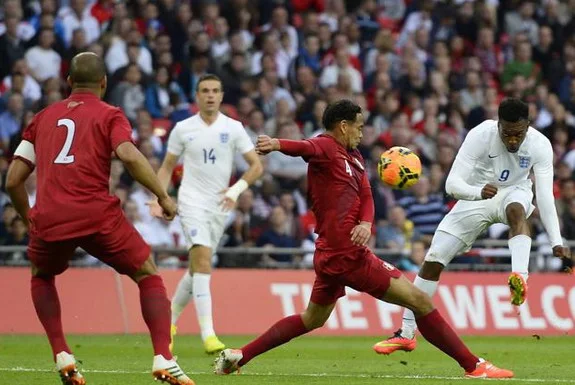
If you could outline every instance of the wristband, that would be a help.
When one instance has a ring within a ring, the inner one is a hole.
[[[247,182],[243,179],[239,179],[236,183],[229,188],[225,194],[225,197],[232,199],[233,201],[237,201],[239,195],[246,190],[249,186]]]

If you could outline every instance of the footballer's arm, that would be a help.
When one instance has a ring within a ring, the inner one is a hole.
[[[261,161],[259,157],[254,149],[253,149],[243,154],[243,157],[250,167],[246,170],[239,180],[233,185],[227,189],[225,193],[225,197],[228,198],[234,202],[236,202],[239,195],[243,192],[261,176],[263,172],[263,167]]]
[[[256,153],[260,155],[265,155],[274,151],[279,151],[286,155],[296,157],[300,156],[305,158],[309,158],[315,155],[316,151],[314,146],[311,140],[293,140],[272,138],[266,135],[260,135],[257,140],[256,149]]]
[[[117,146],[115,151],[118,157],[124,164],[131,176],[137,181],[152,192],[160,200],[168,199],[169,197],[166,191],[163,187],[147,159],[131,142],[124,142]]]
[[[371,237],[371,232],[375,211],[375,210],[371,187],[367,174],[364,174],[360,193],[360,200],[361,204],[359,212],[359,224],[353,228],[350,234],[352,242],[357,245],[366,245]]]
[[[539,148],[541,160],[533,164],[533,170],[535,178],[535,188],[537,205],[540,212],[540,217],[548,236],[555,255],[562,246],[563,242],[560,231],[560,227],[553,194],[553,151],[550,143],[548,141]],[[567,255],[556,255],[562,257],[567,257]]]
[[[479,200],[483,199],[482,192],[483,187],[474,186],[468,183],[467,178],[481,155],[481,149],[484,148],[485,144],[482,138],[482,131],[479,126],[470,130],[460,148],[453,163],[447,179],[445,188],[447,194],[459,200]]]
[[[177,164],[180,157],[169,152],[166,153],[164,160],[161,166],[158,171],[157,175],[164,190],[166,191],[168,189],[173,171]]]
[[[29,204],[28,195],[25,186],[25,182],[34,170],[35,164],[35,152],[33,144],[29,141],[23,140],[15,151],[14,158],[9,167],[7,174],[6,185],[6,189],[16,210],[21,217],[28,223],[28,212],[30,208]]]
[[[458,200],[482,200],[482,187],[473,186],[466,182],[466,178],[472,166],[471,166],[456,158],[448,175],[445,188],[447,194]]]
[[[15,158],[11,163],[7,174],[6,189],[17,212],[25,220],[26,224],[28,220],[28,212],[30,208],[29,204],[28,195],[25,186],[25,182],[33,171],[33,170],[27,162],[19,158]]]

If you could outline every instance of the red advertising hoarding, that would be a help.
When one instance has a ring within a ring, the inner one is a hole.
[[[444,273],[434,303],[459,333],[469,335],[524,335],[535,334],[560,335],[573,332],[575,327],[575,277],[561,274],[532,274],[529,280],[529,298],[518,315],[508,301],[507,273]],[[304,309],[310,295],[314,276],[313,271],[257,270],[216,270],[212,279],[215,327],[219,334],[256,334],[265,330],[278,319]],[[141,317],[137,287],[130,279],[118,275],[110,269],[70,269],[56,279],[63,310],[63,320],[66,333],[143,333],[148,331]],[[339,300],[334,312],[325,327],[313,333],[328,335],[388,335],[400,326],[402,310],[398,307],[378,301],[367,295],[348,290],[347,295]],[[28,268],[0,268],[0,280],[3,291],[0,300],[0,333],[43,333],[35,314],[30,296]],[[179,333],[199,333],[192,302],[179,321]],[[162,270],[161,274],[165,281],[170,296],[173,292],[184,270]]]

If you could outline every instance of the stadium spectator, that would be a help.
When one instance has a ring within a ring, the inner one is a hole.
[[[286,212],[282,206],[277,206],[272,209],[269,219],[270,228],[262,233],[256,241],[256,246],[264,248],[273,248],[277,247],[288,248],[297,248],[300,244],[296,238],[288,234],[286,230]],[[301,256],[295,256],[291,254],[263,254],[261,262],[263,267],[286,267],[290,265],[295,265],[301,261]]]
[[[20,20],[17,16],[7,16],[5,20],[5,32],[0,37],[0,77],[3,78],[9,73],[16,61],[24,57],[26,44],[24,40],[18,35],[18,24]]]
[[[40,32],[38,45],[31,48],[26,52],[25,57],[27,64],[30,69],[32,76],[40,83],[49,78],[60,76],[61,64],[62,60],[60,56],[52,47],[55,41],[55,38],[53,29],[44,28]]]
[[[438,2],[434,1],[350,0],[261,2],[257,0],[195,2],[83,0],[23,2],[16,0],[5,0],[0,11],[0,113],[5,113],[12,94],[23,94],[23,116],[32,116],[41,109],[67,96],[69,90],[65,80],[71,58],[79,52],[94,51],[106,59],[108,78],[107,101],[125,109],[133,123],[134,137],[154,162],[165,153],[165,137],[176,122],[196,113],[195,86],[200,76],[213,71],[223,78],[225,111],[245,124],[253,140],[259,133],[275,134],[288,122],[300,131],[297,137],[309,138],[323,131],[319,118],[328,102],[347,97],[365,106],[366,125],[360,150],[367,160],[376,204],[376,219],[386,219],[395,199],[405,196],[377,183],[377,153],[394,145],[409,146],[421,156],[433,193],[443,193],[444,178],[467,131],[486,119],[497,118],[497,106],[505,96],[517,96],[529,102],[532,127],[542,131],[554,144],[557,187],[572,177],[575,166],[575,54],[573,5],[559,1],[502,3],[475,1]],[[286,187],[286,178],[274,179],[282,185],[272,193],[261,193],[270,183],[254,186],[255,206],[265,221],[285,187],[293,192],[300,180],[296,174]],[[126,172],[118,181],[120,194],[140,193]],[[174,85],[158,91],[155,79],[167,73]],[[147,119],[142,124],[138,118],[141,108],[149,109],[158,120]],[[270,156],[268,177],[278,178],[277,162]],[[234,177],[245,171],[246,163],[238,159]],[[2,157],[9,160],[14,146],[8,144]],[[279,172],[293,173],[297,169],[281,164]],[[7,124],[20,133],[22,125]]]
[[[0,116],[0,140],[3,148],[7,148],[9,146],[11,138],[20,132],[22,121],[24,114],[24,97],[18,93],[11,93],[7,101],[7,108]]]
[[[407,219],[405,211],[402,207],[398,205],[390,208],[388,212],[389,218],[389,223],[377,227],[377,234],[376,243],[377,247],[387,248],[397,252],[409,252],[411,249],[411,242],[420,238],[420,233],[416,230],[413,222]]]
[[[424,261],[425,255],[427,251],[426,243],[420,239],[416,241],[412,242],[411,249],[408,257],[402,257],[397,263],[397,268],[403,271],[416,273],[419,272],[420,268]]]
[[[441,195],[432,195],[430,183],[428,176],[422,176],[417,184],[411,188],[411,194],[400,199],[397,203],[405,209],[406,218],[412,222],[415,231],[421,235],[421,239],[429,245],[437,227],[447,212],[447,208]]]

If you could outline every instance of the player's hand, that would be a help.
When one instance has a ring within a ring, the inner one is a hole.
[[[235,206],[236,201],[225,195],[229,188],[227,188],[223,190],[218,193],[223,195],[222,199],[220,201],[220,206],[224,212],[227,212],[234,208]]]
[[[352,229],[351,233],[351,241],[356,245],[362,245],[360,246],[366,245],[369,240],[371,236],[371,229],[372,225],[368,222],[362,222],[357,225]]]
[[[490,184],[486,184],[483,188],[481,192],[481,195],[482,199],[490,199],[494,197],[497,194],[498,190],[496,186]]]
[[[273,151],[276,151],[280,149],[279,139],[272,138],[266,135],[260,135],[258,137],[255,150],[258,155],[265,155]]]
[[[149,212],[152,217],[161,218],[163,218],[163,211],[157,200],[151,200],[146,202],[146,204],[149,208]]]
[[[164,219],[169,221],[173,220],[177,213],[177,204],[173,201],[171,197],[167,196],[166,197],[162,199],[158,199],[158,203],[161,207],[163,216]]]
[[[573,262],[571,253],[570,248],[559,245],[553,247],[553,256],[559,258],[566,260],[567,264],[565,265],[567,266],[566,271],[569,273],[573,273]]]

